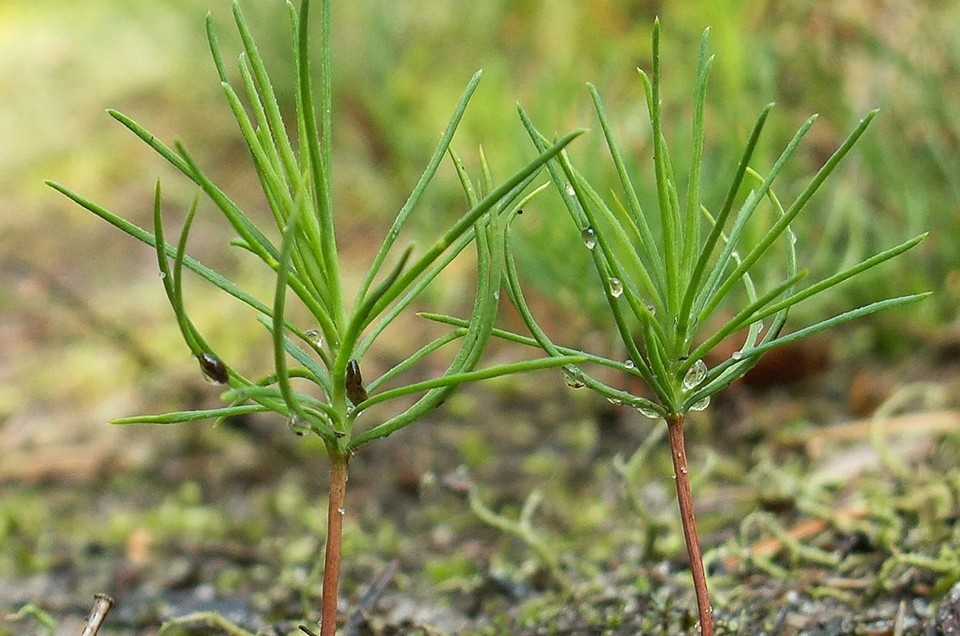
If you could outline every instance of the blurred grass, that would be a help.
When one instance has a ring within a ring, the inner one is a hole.
[[[827,270],[911,233],[934,230],[923,260],[914,257],[907,280],[898,278],[898,292],[945,288],[940,301],[926,304],[913,319],[936,322],[951,317],[959,292],[956,231],[960,190],[955,152],[960,116],[955,98],[960,37],[944,27],[960,15],[949,3],[871,8],[855,2],[782,4],[756,1],[708,3],[502,0],[463,7],[454,3],[357,1],[336,7],[335,27],[338,168],[336,193],[342,208],[373,223],[390,217],[417,176],[456,95],[476,68],[485,69],[484,81],[456,142],[466,157],[482,142],[497,172],[505,173],[533,154],[516,120],[514,105],[521,102],[545,130],[595,125],[583,83],[591,80],[603,94],[625,149],[642,175],[649,164],[648,126],[635,66],[649,67],[649,30],[655,13],[664,21],[665,100],[674,138],[688,138],[689,104],[697,37],[709,25],[716,64],[710,87],[705,193],[709,198],[731,170],[756,112],[770,99],[779,103],[761,157],[771,161],[798,123],[813,111],[822,113],[802,162],[793,166],[793,177],[812,172],[859,116],[877,104],[885,110],[861,147],[800,229],[801,240]],[[0,8],[6,32],[0,53],[3,93],[8,96],[0,117],[0,185],[5,193],[3,252],[25,243],[46,246],[43,261],[72,258],[71,268],[85,270],[120,248],[117,262],[127,256],[106,228],[40,189],[39,178],[53,176],[119,207],[145,208],[143,194],[167,170],[101,113],[105,106],[121,108],[167,139],[180,137],[246,192],[249,179],[203,43],[201,18],[206,1],[84,3],[9,1]],[[565,224],[536,221],[526,268],[539,286],[553,288],[587,275],[563,255],[577,239]],[[274,46],[264,54],[273,65],[289,63],[285,16],[276,3],[250,3],[251,18]],[[62,234],[41,231],[53,219],[91,237],[102,232],[112,244],[96,258],[59,247]],[[453,178],[447,191],[434,194],[433,211],[421,215],[423,224],[459,203]],[[571,150],[580,159],[604,156],[598,133]],[[614,183],[606,160],[586,162],[597,184]],[[543,216],[556,214],[559,206],[547,197],[536,204]],[[853,293],[877,296],[888,275]],[[228,3],[214,3],[219,24],[228,26]],[[291,109],[293,83],[278,90]],[[172,180],[167,188],[175,194],[184,184]],[[231,29],[220,28],[229,49]],[[790,173],[780,189],[789,191]]]
[[[889,294],[935,289],[939,298],[911,313],[906,327],[921,331],[955,318],[957,295],[955,259],[958,206],[954,152],[958,114],[949,97],[951,69],[956,63],[957,36],[944,27],[958,11],[948,6],[870,8],[858,3],[833,3],[829,10],[815,3],[663,3],[657,7],[665,26],[666,108],[674,137],[687,138],[694,51],[699,30],[710,24],[717,65],[711,82],[704,192],[717,200],[717,187],[732,170],[755,113],[770,99],[779,103],[758,156],[770,164],[796,126],[814,111],[821,115],[800,160],[791,165],[778,190],[787,199],[796,180],[815,171],[858,118],[877,105],[884,111],[866,141],[814,203],[816,209],[797,227],[805,260],[817,273],[834,270],[911,234],[932,229],[934,236],[923,255],[911,257],[906,276],[892,276],[889,267],[830,301],[838,307],[799,308],[815,315]],[[640,86],[632,69],[636,64],[649,69],[648,41],[653,12],[638,4],[599,2],[490,3],[448,22],[444,11],[430,13],[416,3],[373,11],[374,4],[354,3],[354,29],[370,25],[358,13],[369,9],[374,26],[370,29],[391,63],[380,67],[378,53],[365,57],[369,65],[342,88],[359,120],[371,122],[366,142],[387,173],[400,176],[411,169],[408,158],[424,152],[430,141],[418,131],[429,129],[436,101],[456,90],[450,79],[478,65],[488,70],[481,99],[473,107],[462,146],[479,139],[495,160],[531,153],[516,128],[512,102],[520,101],[546,129],[595,124],[585,105],[584,79],[598,85],[638,171],[648,173],[650,149]],[[539,219],[524,224],[534,225],[525,268],[534,283],[576,306],[592,281],[585,263],[568,257],[580,240],[568,225]],[[612,172],[596,135],[571,149],[573,156],[587,157],[587,175],[600,184],[612,184]],[[877,318],[878,328],[904,325],[903,315]],[[559,206],[553,200],[538,204],[540,217],[555,214]],[[640,198],[653,202],[649,188]]]

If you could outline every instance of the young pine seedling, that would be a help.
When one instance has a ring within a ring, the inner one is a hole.
[[[762,109],[719,209],[710,210],[700,196],[700,176],[704,142],[704,104],[711,58],[707,56],[708,31],[702,36],[695,87],[693,117],[693,149],[685,195],[682,200],[663,133],[661,104],[660,25],[654,24],[652,78],[640,70],[652,129],[654,173],[658,198],[655,216],[643,210],[615,140],[600,96],[594,86],[588,86],[622,191],[608,204],[583,177],[564,152],[549,165],[549,173],[583,241],[584,255],[592,258],[613,321],[627,353],[626,362],[586,353],[589,362],[639,378],[649,387],[653,397],[638,396],[600,381],[575,365],[563,366],[566,382],[573,387],[588,387],[616,404],[634,407],[647,417],[665,420],[671,449],[682,527],[697,599],[701,635],[713,635],[712,614],[696,528],[684,439],[684,422],[688,411],[706,409],[712,396],[749,371],[767,351],[880,310],[918,301],[928,294],[915,294],[874,302],[786,334],[784,328],[790,308],[916,246],[924,238],[923,234],[806,287],[799,286],[807,272],[798,270],[794,230],[790,227],[804,206],[863,134],[876,112],[867,115],[789,206],[784,209],[771,186],[814,122],[813,116],[797,132],[764,177],[752,168],[753,153],[773,104]],[[509,235],[515,215],[506,220],[506,288],[533,338],[497,331],[498,336],[545,349],[552,356],[569,355],[579,351],[555,344],[537,323],[522,295]],[[783,267],[778,281],[764,289],[754,282],[763,256],[775,257],[772,247],[781,242]],[[727,359],[709,369],[704,360],[726,338],[743,337],[742,346]],[[538,151],[547,151],[549,144],[521,110],[521,117]],[[718,308],[737,302],[730,318],[719,322]],[[434,315],[435,319],[461,326],[466,322]],[[742,287],[739,299],[731,293]]]
[[[187,254],[188,232],[198,208],[199,195],[189,210],[176,243],[166,242],[159,184],[154,197],[153,232],[147,231],[54,181],[47,184],[122,231],[155,248],[163,287],[187,345],[208,380],[225,386],[223,408],[124,418],[114,422],[168,424],[267,412],[281,414],[295,434],[321,437],[331,464],[321,616],[321,635],[335,634],[342,529],[349,458],[365,444],[399,430],[428,414],[464,382],[584,361],[583,356],[554,356],[479,369],[475,368],[491,334],[498,303],[503,253],[503,219],[534,194],[523,195],[541,168],[579,133],[564,136],[502,183],[496,186],[482,157],[483,177],[476,188],[449,145],[480,78],[479,73],[471,79],[423,174],[395,218],[350,302],[343,284],[335,234],[331,147],[332,119],[330,33],[330,0],[320,0],[320,85],[316,92],[309,65],[309,0],[301,0],[299,11],[288,2],[297,83],[295,135],[290,138],[265,67],[238,3],[232,6],[243,47],[239,62],[240,88],[230,82],[211,18],[207,17],[207,36],[217,74],[248,149],[277,228],[272,239],[208,177],[181,143],[170,148],[133,120],[117,111],[108,112],[199,187],[239,235],[231,242],[265,264],[277,277],[272,301],[262,301]],[[477,258],[476,296],[469,324],[427,343],[378,378],[363,379],[360,363],[394,320],[406,311],[431,281],[472,242]],[[260,313],[260,321],[272,336],[274,373],[262,378],[249,378],[223,358],[192,322],[184,302],[184,267]],[[413,246],[394,249],[398,236],[448,151],[464,190],[469,208],[418,255]],[[442,376],[406,384],[403,375],[443,347],[460,342]],[[416,395],[413,403],[369,424],[362,416],[380,403]],[[290,292],[305,307],[315,324],[299,325],[288,320],[286,306]]]

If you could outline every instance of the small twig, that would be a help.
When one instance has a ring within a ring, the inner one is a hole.
[[[365,618],[365,612],[373,607],[397,572],[398,568],[398,560],[395,559],[388,564],[357,603],[349,618],[345,627],[345,636],[359,636]]]
[[[906,614],[906,602],[902,599],[899,604],[893,627],[893,636],[903,636],[904,632],[904,626]]]
[[[95,594],[95,601],[82,636],[96,636],[108,613],[114,604],[114,600],[109,596],[102,593]]]

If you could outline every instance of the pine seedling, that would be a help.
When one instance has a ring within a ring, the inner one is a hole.
[[[197,212],[200,194],[190,208],[177,241],[170,243],[165,238],[160,186],[155,191],[152,232],[141,228],[57,182],[48,185],[131,236],[154,247],[164,289],[186,343],[208,380],[225,386],[223,407],[119,419],[115,424],[169,424],[268,412],[281,415],[297,435],[317,435],[322,440],[331,464],[321,616],[321,635],[335,634],[342,529],[349,458],[365,444],[391,434],[427,415],[464,382],[584,361],[582,357],[547,357],[476,369],[491,333],[498,305],[503,255],[503,218],[536,193],[524,194],[541,168],[580,132],[564,136],[500,184],[494,183],[485,159],[481,156],[483,176],[475,185],[449,146],[480,77],[479,72],[470,80],[423,174],[398,213],[349,303],[336,242],[331,153],[332,117],[330,31],[330,0],[320,0],[320,80],[317,92],[309,64],[309,0],[302,0],[298,10],[288,1],[296,79],[296,119],[293,138],[289,137],[269,76],[238,3],[232,8],[244,51],[239,59],[240,87],[230,82],[211,17],[207,17],[207,37],[224,94],[240,129],[276,225],[272,239],[224,191],[214,184],[180,142],[170,148],[131,118],[112,110],[108,113],[145,142],[210,198],[238,235],[231,243],[263,262],[277,277],[273,297],[266,303],[187,254],[189,230]],[[402,315],[446,266],[472,242],[477,260],[476,295],[469,324],[430,341],[378,377],[365,382],[360,364],[389,326]],[[216,343],[207,340],[191,320],[184,299],[184,267],[256,311],[272,338],[273,373],[263,378],[249,378],[218,353]],[[419,254],[413,245],[397,250],[396,240],[448,152],[466,195],[466,211],[447,227],[441,228],[435,241]],[[458,344],[443,375],[431,379],[404,383],[405,375],[440,350]],[[299,325],[288,319],[288,294],[301,303],[315,324]],[[367,423],[363,415],[377,405],[401,398],[401,406],[377,422]]]
[[[814,116],[802,125],[764,177],[752,167],[753,153],[773,104],[762,109],[719,209],[711,210],[701,198],[700,185],[704,140],[704,105],[711,58],[707,54],[708,30],[702,36],[694,94],[692,155],[685,197],[681,198],[663,131],[661,102],[660,21],[654,24],[652,78],[640,70],[651,124],[657,211],[653,216],[643,210],[615,139],[599,91],[588,86],[622,191],[609,204],[576,169],[565,151],[549,164],[549,173],[584,243],[584,254],[592,258],[610,315],[627,354],[626,362],[586,353],[589,362],[640,379],[650,388],[649,398],[601,382],[575,364],[562,367],[569,386],[588,387],[616,404],[635,408],[646,417],[665,420],[671,449],[682,527],[697,598],[701,635],[713,634],[712,614],[696,528],[684,439],[686,413],[706,409],[712,396],[749,371],[767,351],[878,311],[918,301],[928,294],[914,294],[873,302],[789,333],[784,331],[789,308],[815,295],[834,290],[838,285],[916,246],[926,236],[922,234],[804,288],[800,284],[807,272],[798,269],[796,240],[791,225],[817,190],[863,134],[876,112],[868,113],[790,205],[784,209],[771,186],[814,123]],[[537,323],[523,296],[509,235],[517,215],[506,220],[506,281],[508,291],[533,338],[497,330],[498,336],[545,349],[552,356],[569,355],[579,351],[555,344]],[[725,338],[743,337],[742,345],[730,357],[708,369],[705,360]],[[783,257],[778,281],[764,288],[753,281],[773,257]],[[548,150],[548,143],[521,109],[521,117],[538,151]],[[732,316],[718,323],[718,309],[732,306]],[[435,319],[461,326],[466,322],[434,315]],[[766,216],[757,213],[764,203]],[[770,250],[780,242],[782,251]]]

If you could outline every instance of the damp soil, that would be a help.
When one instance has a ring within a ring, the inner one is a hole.
[[[350,461],[341,604],[342,634],[425,634],[695,634],[695,605],[680,534],[665,438],[651,438],[661,424],[568,387],[553,373],[471,387],[453,398],[428,419],[364,449]],[[717,633],[792,636],[956,634],[960,605],[948,593],[960,577],[960,375],[948,344],[927,343],[916,358],[855,364],[826,355],[845,335],[784,358],[781,377],[774,367],[731,389],[688,424],[688,441],[698,518],[712,589]],[[46,633],[30,612],[13,613],[30,603],[57,623],[56,634],[80,633],[96,593],[108,593],[116,602],[100,634],[156,634],[164,622],[179,621],[165,633],[228,634],[227,622],[255,634],[302,634],[316,629],[327,479],[325,457],[317,440],[296,437],[274,417],[235,418],[218,426],[133,427],[83,426],[50,442],[12,433],[23,421],[3,423],[0,514],[0,634]],[[179,376],[150,390],[198,405],[216,401],[216,388]],[[524,518],[527,535],[507,533],[481,521],[463,492],[471,486],[485,507],[511,522]],[[552,565],[530,547],[534,540],[547,547]],[[813,361],[798,374],[801,355]]]

